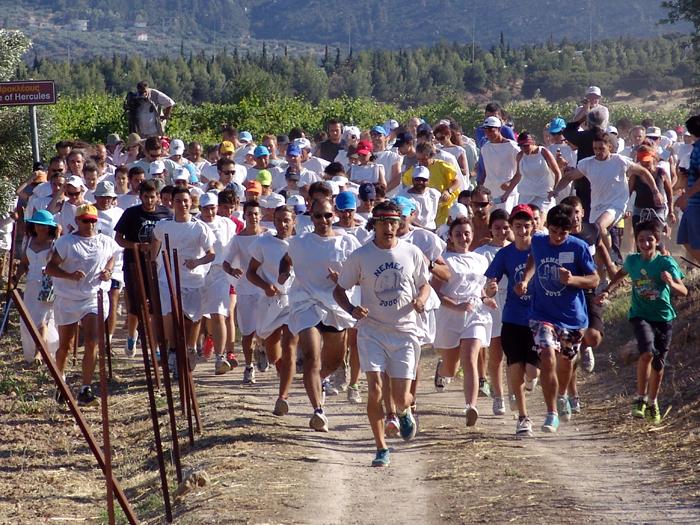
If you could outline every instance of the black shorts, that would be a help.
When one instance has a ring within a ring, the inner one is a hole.
[[[672,323],[661,321],[650,321],[637,317],[629,319],[634,329],[634,333],[637,340],[638,348],[640,354],[650,352],[653,356],[654,361],[659,364],[662,369],[666,362],[666,357],[671,345],[672,333]]]
[[[121,282],[115,279],[111,279],[110,291],[111,290],[120,290],[122,285]]]
[[[598,331],[603,337],[604,335],[603,307],[595,303],[594,299],[596,294],[586,293],[585,296],[588,315],[588,329],[592,329]]]
[[[327,333],[340,333],[344,332],[344,329],[338,329],[332,326],[327,325],[321,322],[319,322],[316,326],[316,328],[320,331],[318,332]]]
[[[539,360],[538,355],[535,349],[533,334],[529,326],[524,326],[506,322],[503,322],[501,329],[501,344],[509,366],[515,364],[530,364],[534,366],[538,366]]]

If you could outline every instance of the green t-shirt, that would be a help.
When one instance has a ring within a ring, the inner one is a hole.
[[[649,261],[643,260],[640,254],[636,253],[627,256],[624,262],[624,269],[629,275],[632,281],[632,300],[628,318],[638,317],[650,321],[662,321],[669,322],[676,318],[676,313],[671,302],[671,288],[661,278],[661,273],[666,271],[675,279],[681,279],[685,276],[673,257],[658,254]]]

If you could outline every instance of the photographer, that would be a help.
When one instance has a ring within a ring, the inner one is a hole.
[[[128,92],[125,103],[125,110],[128,114],[129,126],[130,133],[138,133],[141,137],[158,136],[164,136],[166,123],[169,120],[172,108],[176,104],[169,96],[155,89],[148,87],[147,81],[142,81],[137,84],[137,93]]]

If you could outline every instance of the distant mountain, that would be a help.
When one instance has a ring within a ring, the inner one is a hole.
[[[38,56],[71,57],[134,52],[148,56],[219,50],[223,48],[259,49],[264,41],[269,43],[268,51],[287,49],[292,54],[326,46],[360,49],[367,48],[394,49],[430,45],[442,40],[466,43],[474,41],[483,48],[498,44],[502,39],[509,45],[566,40],[579,42],[629,36],[651,36],[671,32],[689,32],[690,25],[658,25],[666,13],[659,0],[531,0],[525,3],[514,0],[415,0],[356,0],[352,2],[337,0],[133,0],[0,0],[0,27],[22,30],[32,38]]]

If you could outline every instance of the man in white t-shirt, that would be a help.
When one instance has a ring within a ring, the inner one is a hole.
[[[192,200],[187,188],[177,187],[173,191],[173,204],[174,218],[158,221],[153,230],[153,238],[151,246],[151,257],[158,262],[158,276],[161,307],[166,337],[171,354],[169,358],[173,371],[177,371],[174,351],[175,342],[172,338],[172,305],[161,251],[168,248],[173,280],[175,280],[173,251],[177,249],[181,287],[180,296],[185,324],[188,357],[192,370],[196,364],[196,344],[202,312],[201,293],[210,264],[215,259],[214,244],[214,236],[205,224],[191,216],[190,211]],[[168,236],[169,246],[166,245],[166,235]]]
[[[416,434],[417,426],[410,407],[413,402],[410,389],[418,362],[420,347],[418,336],[417,314],[423,312],[430,292],[426,259],[418,248],[398,239],[397,232],[402,214],[396,204],[386,201],[374,206],[373,213],[375,236],[373,240],[350,254],[341,271],[333,295],[339,306],[357,320],[358,346],[361,368],[366,373],[368,384],[368,396],[367,411],[377,450],[372,466],[383,467],[389,465],[389,454],[384,433],[384,413],[382,403],[382,373],[390,377],[392,397],[399,411],[400,433],[404,440],[411,440]],[[361,287],[362,305],[353,305],[345,292],[356,285]]]
[[[413,222],[414,225],[434,231],[436,227],[435,219],[441,196],[440,192],[434,188],[428,187],[428,182],[430,175],[428,168],[421,166],[416,166],[412,173],[413,186],[398,193],[410,199],[417,205]]]
[[[273,178],[271,187],[273,191],[277,192],[287,186],[287,174],[293,172],[299,175],[297,185],[300,190],[307,189],[310,184],[317,181],[322,180],[322,176],[315,172],[304,167],[302,163],[303,155],[302,149],[296,143],[290,143],[286,150],[286,154],[287,168],[277,167],[270,170]]]
[[[320,178],[322,178],[325,168],[331,163],[318,157],[313,156],[311,150],[311,144],[309,140],[303,137],[294,140],[293,144],[299,147],[301,151],[301,164],[303,168],[316,174]]]
[[[118,247],[115,241],[110,237],[97,232],[98,211],[92,204],[84,204],[76,210],[77,231],[63,236],[56,241],[45,273],[54,278],[55,301],[54,312],[59,334],[59,347],[56,354],[56,364],[59,371],[64,372],[67,358],[76,337],[79,322],[81,326],[84,343],[84,355],[82,363],[82,385],[77,397],[78,404],[84,406],[94,406],[100,404],[91,389],[97,356],[98,332],[98,323],[105,321],[97,317],[98,309],[97,292],[100,288],[105,292],[103,296],[103,312],[106,317],[108,310],[107,293],[112,276],[114,264],[114,254]],[[57,402],[65,401],[57,393]]]
[[[387,148],[387,132],[383,126],[376,125],[370,131],[370,137],[372,142],[374,159],[375,162],[384,166],[384,172],[388,187],[394,187],[400,182],[401,164],[401,156],[393,151]]]
[[[501,134],[502,121],[497,117],[491,116],[484,121],[483,128],[488,140],[481,148],[481,156],[484,165],[485,175],[483,185],[490,190],[493,195],[501,195],[517,171],[517,157],[520,149],[515,141],[507,139]],[[509,196],[506,202],[494,203],[495,208],[505,209],[509,213],[518,200],[517,187]]]

